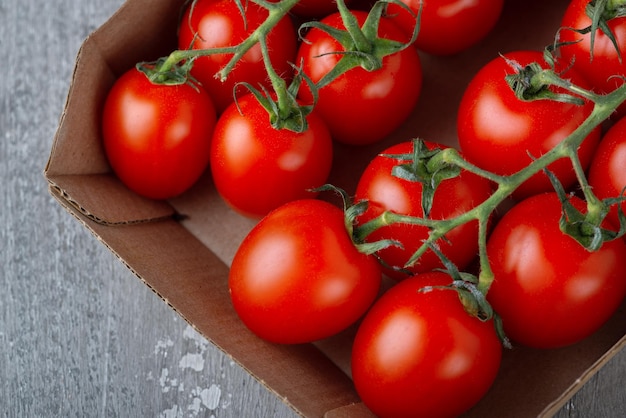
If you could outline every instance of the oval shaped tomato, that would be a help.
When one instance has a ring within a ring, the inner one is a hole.
[[[371,72],[359,67],[351,69],[320,89],[316,109],[327,124],[334,139],[340,142],[355,145],[369,144],[382,139],[395,130],[410,114],[417,102],[421,90],[422,76],[421,64],[417,52],[411,47],[383,58],[383,68]],[[343,55],[335,53],[344,51],[343,47],[327,33],[314,27],[306,35],[298,50],[297,63],[302,63],[304,72],[316,84],[336,65]],[[392,22],[383,18],[379,24],[379,37],[395,40],[400,40],[405,36]],[[320,21],[338,29],[345,29],[340,13],[334,13]],[[312,99],[310,90],[303,87],[300,91],[300,96],[304,102],[310,103]],[[362,11],[352,11],[362,26],[368,14]]]
[[[183,50],[190,49],[203,49],[229,47],[238,45],[263,23],[268,15],[268,11],[252,2],[242,2],[246,16],[241,15],[236,0],[198,0],[190,3],[181,20],[178,37],[178,48]],[[220,114],[233,100],[233,90],[236,83],[247,82],[256,87],[260,84],[271,87],[263,60],[260,44],[256,44],[240,59],[225,81],[219,80],[216,75],[231,59],[234,54],[215,54],[196,58],[190,74],[208,91]],[[272,64],[277,72],[288,80],[293,73],[291,65],[294,61],[297,48],[297,34],[290,19],[287,15],[273,27],[266,39]]]
[[[342,210],[327,202],[314,199],[305,199],[287,203],[264,217],[251,231],[242,242],[232,262],[229,278],[229,288],[234,308],[247,327],[261,338],[278,343],[306,343],[331,336],[346,328],[362,316],[377,296],[381,280],[381,274],[377,259],[358,251],[346,229]]]
[[[626,243],[622,240],[607,241],[598,251],[590,252],[571,237],[562,233],[558,226],[562,208],[556,193],[546,193],[531,197],[515,205],[496,225],[488,241],[488,255],[495,278],[488,292],[487,297],[493,308],[502,318],[505,333],[511,340],[523,345],[538,348],[554,348],[570,345],[585,338],[597,330],[616,310],[626,295]],[[580,210],[585,208],[584,201],[572,196],[570,201]]]
[[[467,160],[484,169],[500,175],[510,175],[526,167],[532,160],[548,152],[570,134],[588,117],[592,110],[593,102],[586,102],[585,106],[546,100],[524,101],[518,99],[505,80],[505,75],[516,72],[506,60],[512,60],[523,66],[536,62],[547,68],[540,51],[515,51],[490,61],[471,80],[463,96],[459,107],[457,125],[459,143],[462,151]],[[518,200],[536,193],[552,191],[553,187],[547,176],[542,170],[524,183],[513,194]],[[570,161],[566,159],[561,159],[548,166],[566,188],[572,186],[577,180]],[[582,165],[587,168],[600,137],[600,127],[598,127],[585,140],[578,151]],[[587,82],[570,69],[565,75],[576,84],[585,87]]]
[[[310,189],[321,186],[326,183],[332,164],[332,140],[324,122],[314,113],[307,115],[308,129],[300,134],[286,129],[277,130],[271,126],[268,113],[252,94],[248,94],[226,109],[218,120],[212,140],[211,153],[211,169],[215,185],[222,198],[236,211],[248,217],[259,218],[288,201],[317,196]]]
[[[608,198],[616,198],[620,196],[624,196],[624,190],[626,187],[626,118],[623,117],[612,126],[608,130],[600,142],[589,168],[588,181],[597,197],[601,199]],[[613,206],[607,217],[616,228],[619,224],[617,206]],[[621,202],[621,209],[626,213],[626,202]]]
[[[600,30],[595,30],[593,51],[591,49],[591,32],[581,34],[567,28],[582,29],[589,27],[592,22],[586,11],[589,0],[572,0],[567,7],[561,21],[560,37],[559,42],[568,43],[560,48],[560,53],[565,61],[572,64],[575,69],[587,79],[598,93],[607,93],[614,90],[623,83],[623,78],[626,74],[626,63],[623,59],[626,55],[626,17],[620,17],[607,20],[608,28],[613,32],[617,45],[617,50],[606,33]]]
[[[153,84],[141,71],[134,68],[121,75],[109,92],[103,109],[102,130],[105,151],[113,170],[123,183],[138,194],[155,199],[167,199],[180,194],[193,185],[204,171],[209,163],[210,141],[216,121],[215,108],[207,93],[188,84],[174,86]]]
[[[357,219],[361,225],[386,211],[423,218],[422,199],[423,187],[421,182],[407,180],[392,175],[393,166],[406,163],[410,160],[397,160],[386,155],[412,154],[414,144],[410,141],[391,146],[373,159],[365,169],[358,183],[355,196],[356,201],[369,200],[368,210]],[[457,177],[442,181],[436,189],[429,218],[438,220],[448,219],[464,213],[486,200],[492,194],[492,187],[489,181],[470,172],[463,172]],[[428,236],[430,230],[424,226],[395,223],[378,229],[366,238],[371,242],[383,239],[393,239],[401,243],[402,247],[390,246],[377,253],[388,266],[402,267],[417,250]],[[478,253],[478,223],[472,222],[457,227],[448,233],[445,240],[438,240],[439,250],[461,270],[467,267]],[[429,250],[412,266],[406,269],[414,274],[444,267],[438,256]],[[397,280],[407,278],[407,274],[385,268],[387,275]],[[444,148],[444,146],[432,143],[426,143],[429,149]]]
[[[449,55],[461,52],[476,44],[489,34],[497,23],[503,8],[504,0],[477,0],[473,1],[461,0],[444,0],[434,1],[412,0],[400,0],[416,14],[422,6],[419,32],[415,44],[417,48],[425,52],[436,55]],[[402,28],[410,39],[416,23],[416,18],[400,6],[392,3],[388,5],[388,14],[394,22]]]
[[[399,283],[386,292],[371,308],[360,325],[354,341],[351,364],[353,380],[357,391],[366,406],[379,417],[456,417],[474,406],[485,394],[491,386],[499,369],[502,355],[502,346],[492,321],[484,322],[468,314],[463,307],[455,290],[436,288],[426,292],[419,291],[426,286],[445,286],[451,284],[451,278],[443,272],[432,272],[418,275]]]

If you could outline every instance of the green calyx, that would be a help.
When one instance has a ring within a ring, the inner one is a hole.
[[[461,173],[461,169],[457,165],[448,163],[442,154],[447,151],[444,149],[436,148],[432,150],[428,149],[423,140],[418,139],[414,139],[412,152],[407,154],[383,154],[383,156],[405,162],[395,165],[392,170],[392,175],[407,181],[414,182],[418,182],[422,184],[422,192],[421,203],[424,217],[428,218],[432,208],[435,191],[441,182],[447,179],[455,178]]]
[[[300,29],[314,28],[327,33],[341,44],[343,51],[337,51],[332,53],[343,55],[336,66],[317,83],[317,87],[321,88],[352,68],[360,67],[368,71],[374,71],[383,67],[383,58],[401,51],[413,44],[418,34],[421,9],[416,16],[411,9],[403,3],[397,0],[380,0],[375,3],[362,26],[360,26],[356,17],[348,8],[343,0],[337,0],[337,6],[346,30],[341,30],[317,21],[307,22],[302,25]],[[406,43],[378,37],[379,24],[389,3],[397,4],[416,17],[416,24],[411,39]]]

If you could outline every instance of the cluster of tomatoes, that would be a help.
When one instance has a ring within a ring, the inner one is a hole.
[[[416,140],[395,144],[375,157],[361,174],[353,199],[343,193],[344,208],[316,198],[331,172],[334,140],[354,147],[382,140],[406,120],[419,98],[423,74],[417,49],[433,54],[455,54],[481,40],[498,21],[504,0],[482,0],[461,8],[456,0],[441,1],[448,14],[418,0],[371,3],[358,0],[340,2],[340,13],[334,1],[239,2],[231,0],[197,0],[188,4],[181,19],[178,36],[180,51],[220,51],[187,56],[180,65],[187,73],[155,71],[164,62],[139,65],[119,78],[109,93],[103,112],[103,143],[113,170],[129,188],[148,198],[165,199],[182,194],[209,168],[217,191],[235,211],[260,220],[240,245],[231,265],[229,286],[234,308],[247,327],[261,338],[281,344],[307,343],[333,336],[359,323],[352,350],[351,368],[356,390],[370,409],[379,416],[457,416],[472,407],[487,393],[500,368],[504,335],[518,344],[541,348],[563,347],[591,335],[613,314],[626,296],[626,251],[623,191],[626,187],[626,119],[588,128],[572,155],[566,153],[529,174],[527,168],[580,130],[595,115],[594,98],[619,90],[623,80],[610,76],[626,73],[621,54],[626,51],[626,19],[618,15],[608,20],[609,34],[591,26],[587,0],[573,0],[564,15],[556,54],[546,61],[543,51],[518,51],[495,57],[474,76],[458,106],[458,136],[463,165],[449,163],[444,145]],[[533,63],[562,76],[563,86],[541,86],[531,94],[546,94],[542,100],[522,100],[507,75],[518,76],[517,85],[532,89],[532,81],[522,75]],[[513,207],[497,218],[492,214],[494,193],[513,197]],[[454,220],[485,205],[485,212],[440,231],[438,221]],[[248,43],[251,33],[260,33],[231,66],[234,52],[227,48]],[[480,252],[480,268],[488,267],[489,281],[463,272],[473,270]],[[460,23],[477,22],[476,27],[458,37]],[[393,279],[393,286],[381,293],[382,274]],[[587,215],[589,209],[600,209],[593,227]],[[607,1],[597,0],[590,3],[604,10]],[[592,252],[579,242],[594,242]],[[215,77],[228,67],[226,77]]]

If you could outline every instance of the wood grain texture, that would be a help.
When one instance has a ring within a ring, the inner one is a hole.
[[[186,417],[191,416],[240,417],[294,417],[294,413],[277,398],[198,334],[135,277],[102,245],[51,198],[42,175],[69,84],[75,57],[82,40],[109,17],[121,4],[121,0],[0,0],[0,49],[4,58],[0,89],[0,178],[2,182],[0,205],[0,415],[8,417],[62,416]],[[626,417],[626,352],[621,352],[603,369],[558,413],[556,417]]]

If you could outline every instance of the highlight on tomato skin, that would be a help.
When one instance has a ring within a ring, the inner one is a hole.
[[[409,47],[382,58],[382,68],[370,71],[358,66],[347,71],[319,89],[319,96],[315,106],[318,113],[326,122],[335,141],[351,145],[366,145],[381,141],[407,120],[418,101],[422,88],[422,68],[419,55],[414,48]],[[324,31],[313,27],[306,34],[297,52],[296,62],[301,63],[303,72],[315,83],[320,82],[340,60],[344,54],[336,54],[346,50],[339,42]],[[403,40],[404,35],[389,19],[382,17],[378,27],[378,37],[398,41]],[[333,13],[320,21],[336,29],[345,29],[340,13]],[[299,98],[305,103],[311,103],[314,97],[309,88],[302,88],[299,93]],[[368,16],[366,11],[354,10],[351,12],[362,26]]]
[[[462,52],[479,43],[492,31],[500,19],[505,0],[477,0],[469,2],[465,0],[441,0],[435,1],[413,0],[400,0],[403,4],[409,7],[414,14],[418,13],[421,7],[421,15],[419,33],[415,43],[415,48],[433,55],[443,56],[456,54]],[[398,25],[409,38],[414,29],[416,18],[399,5],[390,3],[388,7],[388,14],[393,22]]]
[[[132,68],[118,78],[108,93],[102,113],[102,130],[104,150],[115,174],[125,185],[138,194],[153,199],[167,199],[180,195],[191,187],[205,171],[209,163],[210,143],[216,121],[215,107],[209,95],[203,90],[189,84],[171,86],[154,84],[138,68]]]
[[[249,36],[264,22],[268,15],[267,10],[250,1],[244,1],[245,21],[242,17],[235,0],[198,0],[189,3],[181,19],[178,35],[178,49],[183,50],[192,49],[196,50],[237,46]],[[215,104],[218,114],[223,112],[233,101],[233,91],[237,83],[246,82],[256,87],[261,83],[267,88],[271,87],[259,44],[253,46],[239,61],[225,80],[219,80],[215,75],[232,59],[232,54],[215,54],[196,58],[190,73],[209,93]],[[293,69],[290,63],[294,63],[297,49],[297,32],[289,16],[282,19],[272,28],[267,37],[267,42],[272,64],[277,73],[289,80],[293,74]]]
[[[456,417],[467,411],[479,402],[492,386],[500,367],[503,348],[492,321],[482,321],[468,314],[461,303],[456,290],[440,288],[452,284],[452,278],[443,272],[431,272],[416,275],[395,285],[378,299],[360,324],[354,341],[351,362],[352,376],[357,392],[366,406],[380,418],[413,417]],[[428,291],[423,291],[427,287],[433,287]]]
[[[510,175],[525,168],[535,159],[548,152],[569,135],[591,114],[594,103],[586,99],[584,105],[548,100],[523,101],[519,99],[503,77],[518,72],[510,63],[523,67],[531,63],[538,63],[543,68],[548,68],[541,51],[527,50],[518,50],[507,53],[488,62],[473,77],[464,92],[458,108],[457,131],[460,149],[468,161],[483,169],[499,175]],[[542,171],[535,174],[513,192],[513,197],[519,201],[534,194],[552,191],[553,187],[547,175]],[[570,160],[563,158],[549,165],[548,169],[555,174],[566,189],[575,185],[577,179]],[[577,150],[583,169],[588,167],[601,135],[601,126],[596,126]],[[587,87],[589,83],[572,69],[568,69],[564,76],[577,86]]]
[[[423,187],[421,182],[400,178],[392,174],[392,168],[410,161],[390,157],[394,155],[410,155],[413,149],[413,141],[406,141],[388,147],[372,159],[361,175],[356,188],[355,201],[368,201],[368,208],[357,220],[359,224],[363,224],[375,218],[386,211],[421,218],[425,217],[422,205]],[[423,254],[415,264],[404,269],[405,265],[429,235],[429,228],[405,223],[397,223],[384,226],[371,233],[365,240],[372,242],[382,239],[394,239],[402,246],[390,246],[376,253],[388,267],[384,270],[387,275],[396,280],[406,279],[411,274],[427,272],[444,266],[439,256],[430,250]],[[455,177],[443,180],[436,188],[431,209],[428,218],[438,220],[450,219],[470,210],[490,197],[493,191],[493,186],[489,181],[470,172],[464,171]],[[457,227],[448,232],[445,239],[438,240],[437,244],[445,256],[461,270],[467,268],[475,259],[478,253],[478,222],[471,222]],[[447,146],[430,142],[424,142],[429,149],[443,149]]]
[[[621,202],[621,210],[626,214],[626,195],[624,194],[626,189],[626,117],[622,117],[613,125],[608,130],[603,136],[590,164],[588,175],[588,181],[596,196],[601,199],[610,198],[616,198],[623,196],[625,200]],[[610,207],[610,213],[606,216],[617,230],[620,224],[618,213],[618,207],[620,204],[615,204]]]
[[[577,343],[597,331],[616,311],[626,296],[626,242],[622,239],[604,242],[598,251],[589,251],[573,238],[561,232],[559,222],[562,212],[561,202],[555,192],[535,195],[520,202],[508,211],[495,226],[487,244],[487,249],[494,279],[486,296],[494,310],[501,316],[505,334],[515,343],[531,347],[545,349],[562,347]],[[574,196],[569,201],[579,210],[585,210],[585,202]]]
[[[233,259],[229,275],[229,290],[235,311],[246,326],[259,337],[271,342],[285,344],[295,344],[311,342],[332,336],[352,325],[365,313],[377,296],[381,285],[382,274],[378,262],[373,256],[364,254],[358,251],[345,227],[343,210],[332,204],[318,199],[302,199],[285,204],[264,217],[243,240]]]

